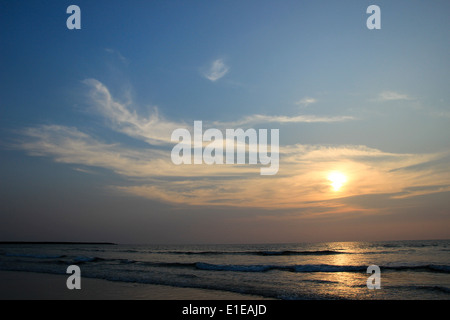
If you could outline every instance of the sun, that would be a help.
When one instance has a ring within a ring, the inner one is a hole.
[[[336,171],[332,172],[328,175],[328,180],[330,181],[334,191],[339,191],[343,185],[347,182],[347,178],[343,173]]]

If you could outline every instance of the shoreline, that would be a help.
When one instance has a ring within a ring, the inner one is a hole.
[[[275,300],[259,296],[209,289],[177,287],[165,285],[122,282],[91,278],[81,278],[81,290],[69,290],[66,286],[67,279],[70,275],[66,275],[20,271],[0,271],[0,300]]]

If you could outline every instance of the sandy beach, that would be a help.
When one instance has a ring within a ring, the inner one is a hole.
[[[0,271],[0,299],[3,300],[257,300],[265,298],[257,296],[213,290],[190,288],[183,288],[159,285],[119,282],[98,279],[86,278],[81,278],[81,290],[69,290],[66,286],[66,281],[68,276],[42,273],[7,271]]]

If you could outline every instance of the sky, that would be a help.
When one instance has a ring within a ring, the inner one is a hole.
[[[103,1],[0,1],[0,241],[106,241],[120,243],[264,243],[335,241],[358,241],[450,238],[450,105],[449,76],[450,3],[446,1],[349,1],[220,1]],[[280,158],[276,174],[262,175],[263,162],[238,164],[174,164],[170,154],[180,140],[171,139],[175,129],[186,129],[194,136],[194,121],[202,121],[202,130],[215,129],[223,134],[223,140],[201,141],[200,152],[210,146],[225,146],[227,130],[255,129],[259,142],[246,141],[248,149],[261,147],[260,130],[268,130],[270,155]],[[380,7],[380,29],[369,29],[366,22],[374,12],[365,12],[371,4]],[[80,8],[80,30],[66,27],[74,12],[66,10],[72,4]],[[269,134],[278,129],[279,139]]]

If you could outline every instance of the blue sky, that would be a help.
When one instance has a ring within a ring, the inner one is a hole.
[[[277,242],[425,238],[448,237],[449,215],[448,197],[450,189],[449,156],[450,101],[448,64],[449,42],[448,1],[401,1],[84,1],[0,2],[0,54],[1,194],[0,219],[5,240],[99,240],[123,242]],[[202,120],[207,128],[275,128],[280,130],[280,172],[274,177],[261,177],[252,166],[174,166],[170,160],[170,133],[179,126],[192,130],[194,120]],[[381,30],[366,29],[366,8],[373,3],[381,8]],[[73,3],[81,7],[81,30],[66,29],[67,7]],[[331,171],[343,172],[347,181],[341,191],[332,193],[326,174]]]

